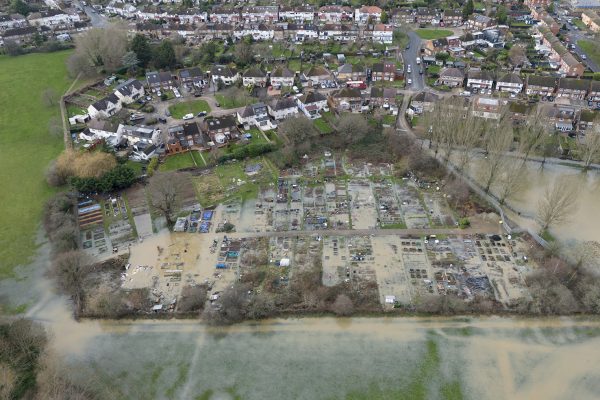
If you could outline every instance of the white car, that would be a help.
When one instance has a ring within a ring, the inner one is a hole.
[[[420,57],[417,57],[416,60],[416,64],[419,65],[420,65],[421,61]]]
[[[176,87],[175,89],[174,87],[173,92],[176,98],[180,98],[182,97],[180,93]]]
[[[410,78],[407,79],[407,84],[410,85],[412,84],[412,79]]]
[[[184,115],[182,119],[185,120],[189,120],[194,118],[194,114],[193,113],[189,113],[185,115]]]
[[[412,69],[411,70],[411,66],[409,63],[407,66],[407,73],[411,73]]]

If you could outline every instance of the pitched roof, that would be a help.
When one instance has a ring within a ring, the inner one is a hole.
[[[354,98],[361,97],[361,93],[359,89],[355,88],[342,88],[334,93],[333,96],[335,98]]]
[[[117,96],[113,93],[111,93],[111,94],[100,100],[92,104],[92,107],[98,111],[103,111],[108,109],[108,104],[110,103],[114,104],[118,104],[119,100]]]
[[[294,72],[293,72],[286,67],[280,66],[281,67],[277,67],[272,71],[271,76],[272,77],[291,78],[295,76]]]
[[[286,98],[282,98],[275,100],[272,104],[271,108],[276,111],[278,111],[291,108],[296,108],[297,106],[295,99],[292,97],[288,97]]]
[[[309,69],[305,74],[305,76],[322,76],[329,75],[329,71],[323,67],[318,65],[314,65],[309,68]]]
[[[130,79],[125,82],[117,86],[115,90],[126,96],[131,94],[133,93],[133,89],[135,89],[139,90],[143,88],[143,86],[141,82],[136,79]]]
[[[464,75],[463,73],[460,69],[456,68],[445,68],[440,72],[439,76],[448,78],[448,77],[464,79]]]
[[[506,73],[497,80],[498,82],[507,83],[511,83],[522,84],[523,82],[519,75],[514,73]]]
[[[486,70],[472,70],[468,71],[468,79],[489,80],[493,81],[493,77],[492,73]]]
[[[234,68],[230,68],[229,66],[223,65],[214,65],[211,70],[211,74],[215,76],[218,76],[229,77],[229,78],[233,77],[237,74],[237,70]]]
[[[193,67],[191,68],[183,69],[179,71],[179,75],[181,79],[184,79],[198,77],[202,77],[203,73],[201,69],[197,67]]]
[[[570,78],[559,78],[558,88],[560,89],[579,90],[583,91],[587,91],[590,86],[590,80],[585,80]]]
[[[266,74],[257,66],[253,66],[244,72],[243,76],[246,77],[251,77],[262,78],[266,77]]]
[[[325,96],[322,94],[316,91],[310,91],[306,93],[301,97],[300,96],[300,101],[304,104],[308,104],[326,100]]]
[[[529,86],[533,85],[535,86],[550,87],[554,88],[556,84],[556,78],[552,77],[544,76],[529,75],[527,79],[527,85]]]
[[[205,120],[207,127],[209,131],[221,129],[226,128],[234,127],[237,125],[236,120],[233,115],[225,115],[225,116],[210,118],[212,119]]]

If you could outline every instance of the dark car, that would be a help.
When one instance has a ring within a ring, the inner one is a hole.
[[[158,120],[159,122],[164,124],[168,122],[167,121],[166,118],[162,117],[159,117]]]
[[[197,115],[197,117],[203,117],[207,115],[207,113],[202,111],[203,112],[199,112]]]

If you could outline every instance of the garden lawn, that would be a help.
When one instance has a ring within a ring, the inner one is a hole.
[[[215,97],[217,101],[220,105],[222,109],[230,109],[242,107],[258,102],[258,99],[250,97],[234,97],[236,98],[227,97],[222,94],[216,94]]]
[[[194,100],[192,101],[182,102],[169,106],[169,111],[173,118],[181,119],[185,115],[191,113],[195,116],[200,112],[204,112],[208,113],[212,110],[205,100]]]
[[[600,44],[595,43],[594,41],[588,40],[579,40],[577,43],[578,45],[583,51],[586,55],[588,57],[597,64],[600,65]]]
[[[453,32],[449,30],[439,29],[417,29],[416,32],[420,38],[427,40],[439,39],[447,37],[452,35],[454,33]]]
[[[327,134],[332,132],[333,130],[329,123],[322,118],[318,118],[320,119],[315,119],[313,122],[316,128],[323,134]]]
[[[180,169],[184,168],[195,167],[196,165],[193,158],[191,152],[186,152],[184,153],[176,154],[167,156],[164,161],[159,168],[160,171],[171,171]]]
[[[41,218],[43,203],[55,192],[45,183],[44,172],[50,161],[55,158],[63,148],[63,138],[52,136],[48,133],[48,122],[50,118],[60,116],[58,105],[51,108],[44,106],[40,96],[46,88],[51,88],[60,94],[64,93],[71,83],[66,71],[65,62],[71,52],[63,51],[54,53],[41,53],[14,57],[0,56],[0,183],[2,187],[0,191],[0,277],[10,276],[15,266],[27,263],[36,251],[35,240]]]

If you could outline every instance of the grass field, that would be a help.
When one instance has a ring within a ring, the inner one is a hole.
[[[58,93],[64,93],[72,81],[67,76],[65,62],[70,52],[59,52],[46,54],[34,54],[16,57],[0,56],[0,182],[2,186],[0,193],[0,277],[9,276],[16,265],[27,263],[35,251],[35,237],[38,229],[44,201],[54,192],[47,185],[44,179],[44,171],[50,161],[56,157],[63,148],[62,137],[51,137],[48,132],[48,122],[51,117],[59,116],[59,107],[46,108],[42,103],[41,94],[45,89],[51,87]]]
[[[596,63],[600,65],[600,44],[594,42],[589,40],[580,40],[576,43],[590,59]]]
[[[453,32],[449,30],[439,29],[417,29],[416,32],[422,39],[428,40],[444,38],[452,35],[454,33]]]
[[[323,134],[327,134],[333,132],[333,129],[329,123],[322,118],[318,118],[320,119],[315,119],[313,122],[315,127]]]
[[[195,167],[194,159],[190,151],[185,153],[177,154],[166,157],[164,162],[160,165],[159,170],[162,171],[170,171],[185,168],[191,167]]]
[[[169,106],[169,110],[172,116],[172,117],[181,119],[185,115],[189,113],[196,115],[200,112],[210,112],[211,108],[205,100],[195,100],[191,101],[183,102]]]
[[[221,94],[216,94],[215,97],[217,101],[220,105],[222,109],[229,109],[243,107],[258,102],[258,98],[246,97],[241,97],[237,98],[237,97],[233,98],[225,96]]]

